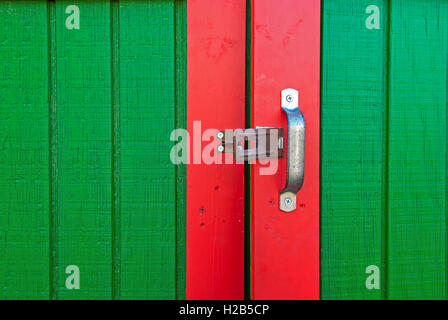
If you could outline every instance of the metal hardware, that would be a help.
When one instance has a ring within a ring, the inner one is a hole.
[[[295,210],[297,206],[297,193],[303,185],[304,175],[305,147],[305,121],[302,113],[299,109],[298,90],[288,88],[281,91],[281,106],[287,115],[288,127],[287,168],[286,187],[280,192],[279,199],[279,209],[285,212],[290,212]]]
[[[283,158],[283,128],[263,127],[256,127],[258,128],[227,130],[217,132],[217,138],[223,141],[217,148],[218,152],[233,153],[235,161],[238,162],[265,159]]]

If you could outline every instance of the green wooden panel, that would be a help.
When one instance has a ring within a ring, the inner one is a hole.
[[[446,259],[447,165],[447,72],[448,0],[434,0],[352,1],[324,0],[323,5],[322,82],[321,226],[322,250],[322,299],[354,298],[413,299],[445,299],[447,294],[446,285],[447,263]],[[367,265],[377,265],[381,272],[381,290],[367,290],[365,284],[367,276],[364,272]],[[380,29],[367,29],[364,24],[368,14],[364,11],[368,5],[376,5],[380,8],[381,20]]]
[[[439,299],[446,298],[446,173],[446,146],[447,72],[448,1],[444,0],[391,0],[390,113],[389,149],[389,203],[388,274],[388,296],[392,299],[420,299],[424,298]]]
[[[0,1],[0,18],[2,25],[0,29],[0,59],[1,63],[0,74],[0,299],[47,299],[49,294],[49,236],[48,201],[49,179],[48,160],[49,156],[48,141],[48,103],[47,38],[47,8],[45,2],[27,1]]]
[[[86,1],[56,1],[56,8],[56,113],[55,118],[56,152],[52,155],[58,171],[53,182],[56,186],[56,242],[57,258],[55,262],[57,280],[56,299],[111,299],[111,293],[111,169],[111,65],[110,32],[110,8],[109,1]],[[65,283],[67,276],[65,268],[70,265],[77,265],[80,270],[80,290],[68,290]],[[70,29],[66,28],[66,8],[70,5],[77,5],[80,11],[80,29]]]
[[[187,66],[187,1],[183,0],[175,0],[175,61],[175,70],[176,74],[175,79],[175,127],[186,129],[187,125],[187,83],[186,85]],[[181,164],[176,166],[176,186],[175,184],[176,196],[175,202],[176,210],[176,299],[186,299],[186,200],[186,164]]]
[[[367,266],[374,265],[381,266],[382,250],[383,184],[382,179],[384,95],[383,67],[385,63],[384,58],[384,28],[377,30],[368,30],[365,25],[366,18],[365,9],[373,1],[359,0],[325,0],[323,4],[322,54],[321,151],[321,295],[322,299],[381,299],[381,290],[367,290],[365,284],[366,276],[365,271]],[[376,0],[376,5],[383,11],[383,1]]]
[[[175,168],[169,159],[170,150],[174,143],[169,140],[170,133],[175,127],[175,88],[176,84],[175,61],[175,8],[174,1],[120,1],[119,13],[120,23],[119,39],[120,43],[119,53],[120,65],[119,73],[120,89],[120,155],[121,171],[120,175],[121,209],[121,299],[174,299],[176,295],[176,183]]]
[[[0,298],[102,299],[185,298],[185,166],[174,167],[169,158],[171,147],[175,144],[169,140],[172,129],[186,126],[186,1],[85,1],[0,2],[0,17],[7,27],[0,30],[0,57],[3,63],[0,73]],[[68,265],[78,265],[81,275],[80,290],[68,290],[65,285]],[[77,5],[80,11],[80,29],[67,29],[66,20],[69,15],[66,11],[68,5]]]

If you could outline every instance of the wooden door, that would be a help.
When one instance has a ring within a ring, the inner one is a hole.
[[[199,146],[192,146],[187,172],[187,298],[198,299],[228,298],[241,299],[246,295],[255,299],[319,299],[319,141],[320,5],[318,0],[301,3],[294,1],[255,1],[247,8],[244,1],[229,1],[213,3],[203,0],[188,3],[188,94],[187,112],[189,133],[194,135],[194,122],[202,124],[201,133],[209,128],[226,129],[245,128],[245,116],[252,118],[251,127],[264,126],[283,127],[287,133],[286,117],[280,107],[280,91],[285,88],[296,88],[300,95],[300,107],[306,118],[306,180],[299,194],[299,205],[295,212],[285,213],[278,210],[278,195],[286,180],[286,159],[278,160],[278,171],[271,175],[259,175],[261,164],[250,164],[253,174],[244,176],[244,164],[194,164],[195,148],[204,149],[204,142]],[[251,237],[246,239],[246,262],[245,257],[244,221]],[[244,184],[251,185],[251,192],[244,192]],[[246,275],[246,289],[244,279],[244,268],[251,270]]]
[[[192,142],[187,169],[187,281],[187,299],[244,299],[244,164],[205,164],[202,154],[206,145],[215,138],[216,129],[233,128],[245,128],[245,64],[246,42],[246,2],[241,0],[221,1],[197,0],[188,2],[187,106],[188,131]],[[202,136],[208,129],[212,129],[212,136]]]
[[[252,110],[252,127],[263,126],[283,127],[287,133],[286,115],[281,108],[281,91],[286,88],[296,89],[299,93],[299,108],[305,117],[305,171],[303,185],[297,195],[297,209],[289,213],[279,210],[279,192],[283,189],[286,179],[286,158],[279,159],[277,171],[274,166],[273,174],[262,174],[264,165],[259,163],[252,165],[251,234],[251,295],[253,299],[319,299],[319,135],[320,41],[320,1],[297,1],[281,0],[274,3],[267,0],[252,1],[252,76],[251,80],[252,92],[251,102]],[[275,160],[270,165],[275,166]],[[286,149],[288,144],[285,139]]]

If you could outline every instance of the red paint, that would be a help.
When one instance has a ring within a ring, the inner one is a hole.
[[[244,165],[204,164],[188,164],[187,169],[187,299],[244,299]],[[212,1],[208,0],[188,0],[187,8],[187,127],[191,137],[193,136],[193,121],[201,121],[202,132],[209,128],[224,129],[243,128],[245,118],[245,0]],[[202,148],[208,143],[204,141]]]
[[[263,176],[259,174],[260,163],[252,167],[252,291],[252,299],[319,299],[319,94],[320,72],[320,0],[299,1],[295,0],[258,0],[252,2],[252,116],[253,126],[281,126],[287,130],[287,119],[280,105],[281,90],[285,88],[296,88],[299,92],[299,106],[304,115],[306,124],[305,167],[305,175],[303,187],[298,194],[298,208],[292,213],[281,212],[278,207],[279,192],[285,186],[286,172],[286,158],[280,160],[277,173],[271,176]]]

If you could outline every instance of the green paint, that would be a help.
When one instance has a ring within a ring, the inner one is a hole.
[[[185,269],[186,167],[174,167],[169,158],[170,150],[174,143],[168,139],[173,128],[186,128],[186,1],[113,1],[94,1],[0,2],[0,17],[7,27],[0,30],[0,57],[4,66],[0,71],[0,177],[0,298],[79,299],[164,299],[185,298]],[[68,265],[77,265],[80,270],[80,290],[68,290],[65,285]],[[66,29],[66,9],[68,5],[77,5],[80,10],[80,29]]]
[[[49,298],[53,300],[57,299],[56,292],[56,288],[58,287],[57,268],[57,210],[56,212],[57,204],[57,174],[57,132],[56,127],[57,123],[56,116],[57,109],[56,98],[57,69],[56,50],[56,14],[54,1],[47,1],[48,48],[48,110],[48,128],[49,144],[48,148],[49,154],[49,252],[49,276],[50,280],[49,287]]]
[[[173,1],[120,1],[120,85],[121,177],[121,299],[176,299],[176,175],[175,168],[169,157],[173,142],[169,140],[170,134],[176,125],[175,110],[176,97],[175,26],[175,7]]]
[[[185,167],[174,167],[169,160],[171,129],[186,127],[186,1],[114,1],[111,6],[105,1],[0,1],[0,17],[5,27],[0,30],[0,141],[0,298],[69,299],[164,299],[185,298]],[[376,0],[324,0],[322,13],[321,248],[321,290],[323,299],[407,299],[447,297],[446,225],[447,199],[447,74],[448,2],[444,0]],[[381,290],[367,290],[365,268],[374,264],[381,268]],[[381,9],[380,30],[367,30],[365,8],[373,3]],[[80,267],[81,290],[67,290],[65,268],[73,264]],[[67,30],[65,7],[77,4],[81,11],[80,30]]]
[[[56,213],[57,217],[56,232],[57,267],[56,272],[57,282],[56,299],[110,299],[111,295],[111,139],[111,92],[110,10],[108,1],[56,1],[56,8],[56,116],[56,125],[55,132],[57,136],[56,147],[57,177],[53,182],[56,186]],[[67,275],[65,271],[68,265],[77,265],[80,270],[80,290],[67,290],[65,283]],[[68,5],[78,5],[80,12],[80,29],[67,29],[65,23],[68,16],[65,12]]]
[[[175,105],[175,128],[187,128],[187,88],[186,84],[187,60],[187,17],[186,13],[187,7],[187,2],[182,0],[175,0],[175,38],[175,73],[175,98],[176,96]],[[176,204],[176,299],[186,299],[186,165],[182,164],[176,167],[176,183],[175,187],[176,193],[175,206]]]
[[[414,0],[366,1],[324,0],[323,5],[322,78],[321,183],[321,295],[323,299],[397,299],[446,298],[446,191],[447,54],[448,1],[418,1]],[[365,269],[369,264],[381,267],[381,290],[367,290]],[[374,3],[380,8],[381,22],[379,30],[365,28],[366,7]]]
[[[48,98],[47,43],[47,8],[45,2],[0,1],[0,19],[2,23],[0,30],[0,59],[2,67],[0,69],[0,299],[47,299],[49,294],[49,205]]]
[[[381,299],[381,291],[369,291],[365,289],[366,267],[370,265],[381,266],[382,178],[382,141],[384,102],[383,65],[383,32],[379,30],[367,30],[364,23],[367,16],[363,11],[372,1],[325,1],[323,8],[323,41],[322,45],[323,63],[322,69],[321,142],[321,283],[323,299]],[[380,1],[379,8],[385,8]]]
[[[121,206],[120,161],[121,140],[120,121],[120,90],[119,73],[120,69],[119,48],[119,4],[118,0],[111,1],[111,20],[110,24],[111,30],[111,96],[112,106],[111,110],[112,126],[111,130],[112,146],[112,179],[111,183],[112,199],[112,275],[112,299],[116,300],[120,299],[121,291]]]
[[[388,291],[390,299],[446,299],[446,195],[446,157],[447,147],[446,143],[447,73],[448,2],[444,0],[392,0],[391,7],[390,106],[389,157],[389,177],[388,196],[389,200],[388,225],[389,236],[388,247]]]

